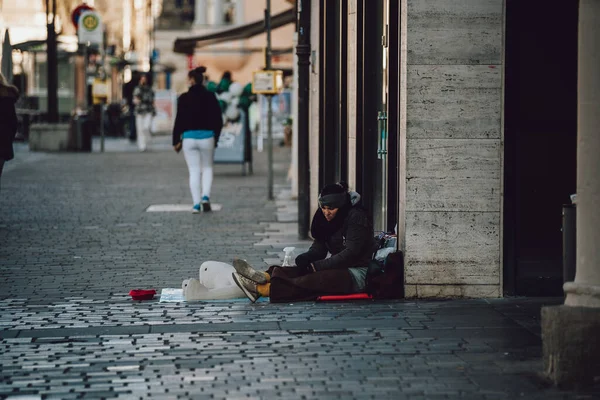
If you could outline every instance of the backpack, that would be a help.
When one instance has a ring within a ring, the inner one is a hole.
[[[366,278],[366,292],[375,298],[386,299],[399,299],[404,298],[404,260],[402,251],[391,251],[382,262],[374,257],[369,263]]]

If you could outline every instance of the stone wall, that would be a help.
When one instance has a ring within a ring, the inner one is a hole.
[[[404,71],[401,78],[406,96],[404,103],[406,117],[403,129],[406,157],[406,176],[399,182],[406,196],[399,200],[404,213],[404,236],[399,242],[404,243],[406,256],[405,289],[407,297],[497,297],[502,295],[501,241],[502,137],[501,121],[502,107],[503,0],[403,0],[402,10],[406,21]]]

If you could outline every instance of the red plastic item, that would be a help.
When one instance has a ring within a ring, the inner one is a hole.
[[[134,289],[129,292],[129,294],[132,298],[134,300],[149,300],[153,299],[156,293],[156,290],[152,289],[145,290],[143,289]]]
[[[372,296],[366,293],[355,293],[357,294],[339,295],[332,295],[320,296],[316,299],[318,300],[323,301],[335,301],[346,300],[367,299],[372,299]]]

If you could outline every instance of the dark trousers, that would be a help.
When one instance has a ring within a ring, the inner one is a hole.
[[[270,302],[312,301],[323,295],[337,295],[354,293],[354,283],[349,271],[346,269],[340,269],[321,271],[311,273],[307,273],[302,269],[295,267],[285,267],[271,266],[267,271],[271,277],[270,296]]]
[[[132,107],[131,109],[130,107],[129,122],[129,137],[130,141],[136,141],[137,139],[136,121],[135,114]]]

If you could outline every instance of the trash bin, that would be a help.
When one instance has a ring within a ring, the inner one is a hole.
[[[121,106],[119,103],[111,103],[107,106],[104,119],[105,127],[105,131],[107,136],[111,136],[120,137],[124,136],[124,127],[122,115]]]
[[[94,128],[93,122],[85,112],[81,114],[76,114],[73,118],[75,128],[74,147],[74,151],[91,152],[92,150],[92,136]]]
[[[85,116],[81,123],[81,132],[80,151],[85,152],[92,152],[92,137],[95,129],[95,125],[93,121],[86,116]]]
[[[565,204],[562,208],[562,233],[563,255],[563,282],[567,282],[574,281],[576,269],[576,204]]]

